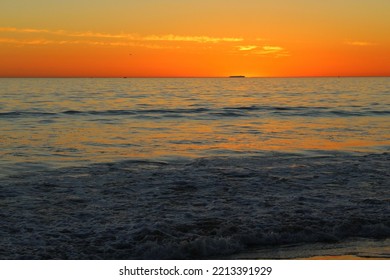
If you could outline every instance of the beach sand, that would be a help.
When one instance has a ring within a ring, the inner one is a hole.
[[[385,258],[367,257],[362,257],[354,255],[328,255],[324,256],[315,256],[307,258],[302,258],[298,260],[389,260],[389,258]]]
[[[289,245],[252,250],[247,252],[231,256],[231,259],[286,259],[309,260],[390,260],[390,239],[377,240],[356,238],[341,242],[331,243],[324,243],[302,244]]]

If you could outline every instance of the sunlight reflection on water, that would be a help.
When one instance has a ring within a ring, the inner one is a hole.
[[[260,79],[1,79],[0,95],[1,157],[0,168],[17,163],[36,163],[58,166],[136,158],[155,158],[167,156],[192,157],[253,153],[272,150],[283,151],[331,150],[346,151],[387,151],[389,146],[389,92],[390,78],[367,78],[277,79]]]

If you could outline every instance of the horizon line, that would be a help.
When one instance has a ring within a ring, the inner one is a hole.
[[[233,76],[0,76],[0,78],[47,78],[45,79],[54,78],[52,79],[59,78],[98,78],[96,79],[103,78],[109,78],[116,79],[114,78],[129,79],[134,79],[138,78],[142,79],[149,78],[162,78],[166,79],[171,78],[177,79],[182,78],[230,78]],[[293,76],[244,76],[243,74],[243,78],[389,78],[390,75],[331,75],[321,75],[315,76],[317,75],[309,76],[311,75]]]

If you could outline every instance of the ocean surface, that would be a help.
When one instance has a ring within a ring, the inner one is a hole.
[[[390,258],[390,78],[281,78],[107,79],[0,79],[0,259],[180,259],[251,258],[298,258],[321,254],[353,254],[368,257]]]

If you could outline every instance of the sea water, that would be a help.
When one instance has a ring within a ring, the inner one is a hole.
[[[285,246],[305,245],[305,256],[324,244],[333,244],[330,253],[347,253],[342,244],[358,241],[362,244],[381,244],[377,245],[363,245],[354,253],[369,252],[366,256],[389,257],[390,217],[389,163],[390,133],[390,78],[247,78],[243,79],[215,78],[199,79],[0,79],[0,259],[112,259],[219,258],[256,251],[257,257],[279,257],[274,252]],[[302,257],[302,253],[290,254],[286,256]]]

